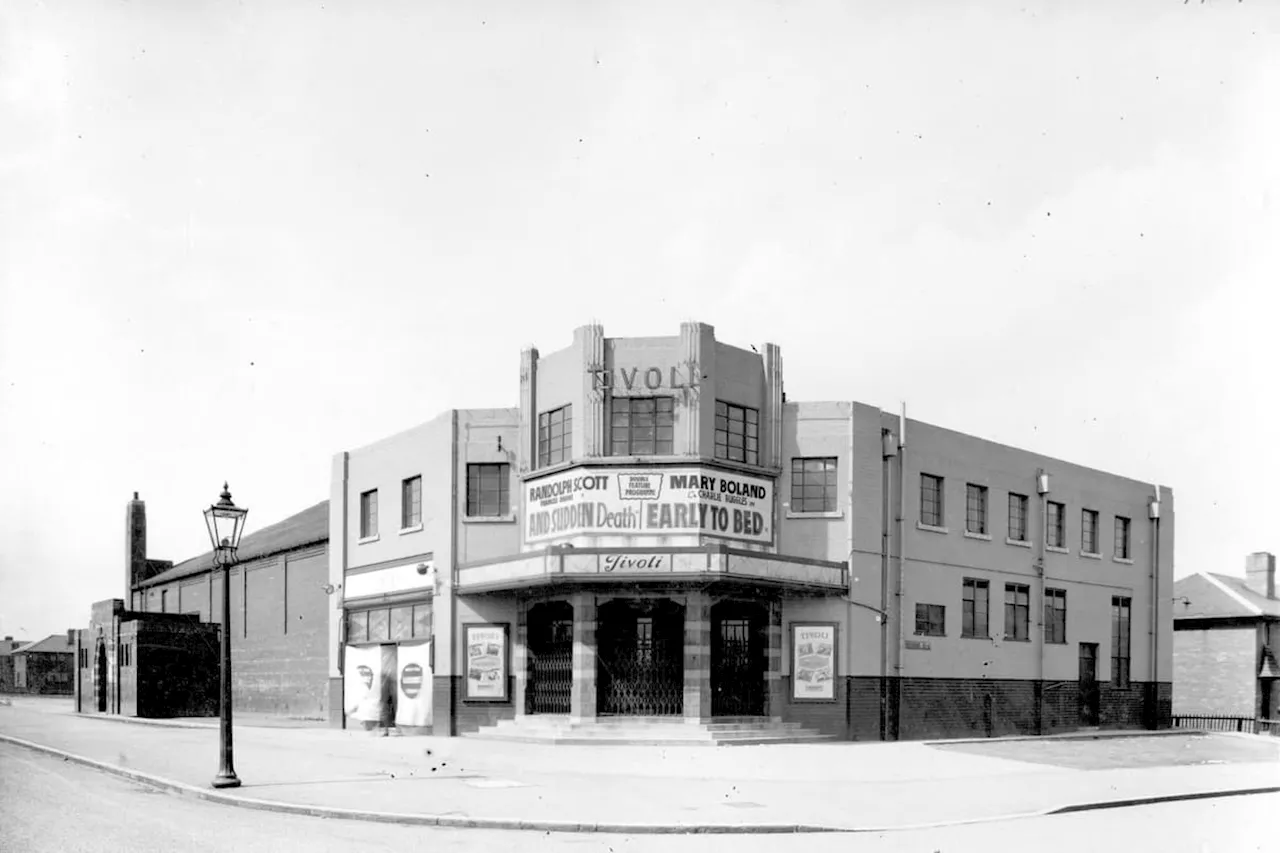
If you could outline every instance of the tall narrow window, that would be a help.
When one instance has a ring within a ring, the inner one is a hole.
[[[1098,529],[1098,523],[1099,515],[1097,511],[1086,509],[1082,511],[1081,546],[1082,553],[1099,554]]]
[[[1027,521],[1028,505],[1028,496],[1015,493],[1008,493],[1008,538],[1013,541],[1022,542],[1028,541]]]
[[[1116,516],[1114,530],[1114,557],[1121,559],[1131,559],[1130,544],[1130,518]]]
[[[467,465],[467,517],[506,517],[510,511],[510,465],[506,463],[472,463]]]
[[[1113,685],[1120,688],[1128,688],[1130,684],[1130,628],[1131,598],[1112,596],[1112,639],[1111,662],[1111,680]]]
[[[569,404],[540,414],[538,424],[538,462],[539,468],[567,461],[571,458],[571,446],[572,406]]]
[[[989,636],[989,581],[965,578],[963,582],[962,621],[962,637],[985,638]]]
[[[1066,644],[1066,589],[1045,588],[1044,605],[1044,643]]]
[[[1029,639],[1029,603],[1030,589],[1028,585],[1012,584],[1005,584],[1005,605],[1004,609],[1005,623],[1005,638],[1009,640],[1025,641]]]
[[[369,538],[378,534],[378,494],[376,489],[362,493],[360,497],[360,539]]]
[[[674,409],[672,397],[623,397],[613,396],[611,400],[611,440],[612,456],[673,455]]]
[[[988,533],[987,526],[987,504],[988,490],[986,486],[967,484],[966,489],[966,532],[984,535]]]
[[[1047,519],[1046,544],[1050,547],[1065,548],[1065,505],[1050,500],[1047,504]]]
[[[759,465],[759,413],[757,409],[717,400],[715,404],[714,458]]]
[[[401,528],[405,529],[415,527],[421,524],[421,476],[415,476],[402,481],[402,519]]]
[[[161,590],[161,613],[168,613],[167,600],[168,590]]]
[[[920,522],[925,525],[935,527],[943,527],[943,478],[928,474],[921,474],[920,485]]]
[[[836,476],[837,470],[837,457],[823,457],[819,458],[792,458],[790,511],[794,513],[823,513],[834,512],[838,509]]]

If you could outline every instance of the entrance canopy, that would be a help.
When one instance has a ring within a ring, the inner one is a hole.
[[[573,583],[577,584],[694,581],[743,581],[758,585],[771,585],[811,592],[840,592],[847,589],[847,564],[795,558],[712,545],[686,548],[648,549],[590,549],[559,546],[506,558],[463,565],[458,568],[457,590],[461,593],[486,592]]]

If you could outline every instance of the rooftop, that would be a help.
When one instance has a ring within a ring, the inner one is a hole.
[[[238,559],[243,562],[296,549],[303,546],[327,541],[329,534],[329,502],[326,500],[281,521],[244,536],[238,550]],[[186,560],[159,574],[140,583],[138,587],[147,587],[181,578],[206,572],[213,568],[213,552],[209,551],[199,556]]]
[[[35,653],[74,653],[75,647],[65,633],[51,635],[39,641],[25,644],[14,650],[12,654]]]
[[[1181,578],[1174,583],[1174,620],[1234,617],[1263,617],[1280,618],[1280,599],[1270,599],[1249,587],[1244,577],[1215,573],[1199,573]]]

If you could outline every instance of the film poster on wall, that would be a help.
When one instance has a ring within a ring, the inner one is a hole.
[[[508,645],[507,640],[508,626],[504,624],[465,625],[466,699],[505,701],[507,697],[509,663],[507,657]]]
[[[832,623],[796,624],[792,626],[792,648],[793,654],[792,669],[793,699],[835,700],[835,673],[836,626]]]

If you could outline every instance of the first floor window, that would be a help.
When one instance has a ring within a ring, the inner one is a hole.
[[[714,450],[715,458],[757,465],[759,464],[759,413],[757,409],[718,400],[715,403]]]
[[[1066,644],[1066,589],[1046,588],[1044,604],[1044,643]]]
[[[1065,548],[1065,506],[1061,503],[1050,501],[1047,504],[1047,519],[1046,544],[1050,547]]]
[[[1081,549],[1083,553],[1094,554],[1099,554],[1098,529],[1099,512],[1085,508],[1082,512],[1081,545]]]
[[[1004,609],[1005,623],[1005,639],[1023,641],[1029,639],[1029,601],[1030,589],[1028,585],[1014,584],[1005,584],[1005,605]]]
[[[973,484],[966,484],[966,532],[978,534],[987,534],[987,503],[988,489],[984,486]]]
[[[1116,516],[1115,520],[1114,537],[1114,556],[1121,559],[1131,559],[1130,544],[1130,518]]]
[[[962,637],[971,637],[984,638],[989,636],[988,612],[989,608],[989,581],[967,578],[963,580]]]
[[[421,476],[415,476],[402,481],[402,529],[413,527],[421,524]]]
[[[791,487],[790,510],[795,513],[820,513],[835,512],[837,508],[837,460],[834,456],[820,458],[793,458],[791,464]]]
[[[553,465],[570,460],[571,453],[572,406],[569,404],[547,412],[540,413],[538,421],[538,467]]]
[[[362,493],[360,497],[360,538],[370,538],[378,533],[378,495],[376,489]]]
[[[510,465],[506,463],[472,463],[467,465],[467,497],[466,514],[470,517],[506,517],[510,511]]]
[[[670,397],[611,397],[611,442],[612,456],[645,456],[673,454],[674,415],[674,399]]]
[[[941,605],[916,603],[916,619],[915,634],[927,636],[945,636],[945,607]]]
[[[920,481],[920,522],[928,526],[939,527],[943,526],[943,478],[928,474],[922,474]]]
[[[1126,688],[1130,687],[1130,627],[1131,599],[1127,597],[1112,596],[1112,639],[1111,662],[1111,682],[1115,687]]]
[[[1027,521],[1028,509],[1028,496],[1011,492],[1008,496],[1008,538],[1013,541],[1022,542],[1028,541]]]

